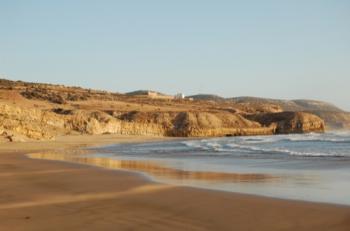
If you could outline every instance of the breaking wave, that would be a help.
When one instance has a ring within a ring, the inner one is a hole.
[[[205,152],[213,152],[217,154],[245,155],[249,154],[254,155],[274,155],[308,157],[350,157],[350,133],[329,133],[323,134],[311,133],[309,134],[300,134],[288,135],[268,136],[236,137],[213,139],[209,139],[185,141],[182,143],[190,149],[199,150]]]

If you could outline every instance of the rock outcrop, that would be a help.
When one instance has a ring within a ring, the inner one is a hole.
[[[269,126],[267,127],[273,128],[275,134],[301,133],[310,132],[324,132],[325,128],[325,124],[323,120],[317,116],[309,113],[301,112],[281,112],[279,113],[264,113],[247,116],[250,119],[258,122],[264,126]]]
[[[17,141],[52,139],[58,136],[70,134],[108,134],[159,136],[194,137],[235,136],[244,135],[266,135],[286,133],[323,132],[325,127],[324,121],[314,114],[302,112],[284,112],[282,106],[269,102],[240,102],[236,103],[222,99],[218,100],[192,100],[186,99],[178,100],[153,98],[129,95],[58,85],[18,82],[6,80],[0,80],[0,140]],[[328,115],[330,121],[335,119]],[[200,96],[205,98],[214,96]],[[303,101],[303,105],[307,104]]]
[[[4,104],[0,104],[0,134],[5,137],[7,137],[10,141],[19,140],[23,140],[24,138],[40,140],[41,139],[51,139],[58,134],[63,133],[64,129],[64,120],[58,116],[53,113],[43,111],[36,109],[31,109],[8,105]]]
[[[326,129],[333,130],[349,130],[350,128],[350,113],[348,112],[342,112],[324,111],[314,111],[313,113],[315,114],[324,120],[325,122]]]
[[[251,112],[257,111],[266,112],[280,112],[284,111],[303,112],[308,112],[314,114],[318,116],[325,121],[325,126],[327,130],[350,129],[350,113],[343,110],[330,103],[320,101],[312,100],[285,100],[271,99],[252,97],[237,97],[235,98],[227,99],[238,104],[246,107]],[[278,108],[279,111],[273,111],[274,108]]]
[[[313,114],[288,112],[253,115],[246,118],[238,114],[226,112],[144,112],[135,111],[124,113],[112,113],[118,116],[113,116],[107,113],[100,111],[86,111],[82,110],[66,111],[59,110],[49,111],[44,111],[36,109],[26,109],[15,106],[5,105],[0,105],[0,133],[4,137],[11,141],[22,141],[26,139],[51,139],[58,135],[73,134],[103,134],[110,133],[114,134],[133,135],[169,136],[186,137],[201,137],[224,136],[249,135],[260,135],[303,132],[322,132],[324,129],[324,122],[318,117]]]
[[[132,112],[121,116],[121,118],[134,123],[143,124],[153,124],[159,126],[163,130],[163,134],[167,136],[186,137],[201,137],[224,136],[259,134],[272,134],[271,129],[267,128],[263,128],[260,124],[254,121],[249,121],[240,115],[227,112],[214,113],[206,112],[181,112],[177,113],[171,112],[151,112],[147,113],[141,112]]]

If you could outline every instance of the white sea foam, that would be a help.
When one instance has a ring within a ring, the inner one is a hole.
[[[239,137],[220,139],[209,139],[190,141],[185,141],[184,144],[190,148],[193,148],[199,150],[213,152],[220,152],[236,154],[242,153],[262,154],[298,156],[313,157],[339,157],[350,156],[350,152],[342,149],[338,150],[331,148],[332,146],[338,147],[337,143],[347,145],[350,141],[349,136],[334,134],[323,134],[311,133],[309,134],[283,135],[277,136],[266,136],[244,137]],[[327,142],[334,143],[329,145],[328,146]],[[298,142],[308,142],[304,144]]]
[[[280,177],[281,180],[260,183],[242,182],[235,183],[223,182],[207,183],[203,181],[186,181],[182,179],[178,182],[186,185],[237,192],[250,193],[256,193],[260,195],[286,198],[338,203],[350,205],[348,180],[350,176],[350,134],[344,133],[327,133],[325,134],[304,134],[269,136],[231,137],[212,139],[177,141],[141,144],[127,144],[117,145],[109,149],[113,157],[129,160],[149,160],[156,161],[174,168],[189,171],[206,171],[236,173],[256,173],[269,174]]]

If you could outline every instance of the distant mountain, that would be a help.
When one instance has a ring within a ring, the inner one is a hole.
[[[241,97],[225,98],[217,95],[209,94],[199,94],[190,96],[186,98],[192,98],[196,100],[201,100],[224,101],[228,101],[233,102],[239,104],[248,104],[252,106],[266,104],[279,106],[284,111],[316,111],[339,112],[344,112],[343,110],[336,106],[330,103],[321,101],[304,99],[290,100],[273,99],[247,96]]]
[[[301,107],[311,111],[322,111],[339,112],[343,112],[343,110],[334,105],[330,103],[321,101],[311,100],[299,99],[301,100],[292,100],[295,104]]]
[[[295,100],[285,100],[273,99],[254,97],[235,97],[233,98],[227,99],[237,103],[262,104],[274,104],[279,106],[285,111],[319,111],[340,112],[345,112],[331,103],[321,101],[313,100],[307,100],[303,99]]]

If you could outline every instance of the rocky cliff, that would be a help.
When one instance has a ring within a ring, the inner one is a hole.
[[[319,117],[305,113],[281,113],[250,116],[244,117],[238,114],[234,114],[226,112],[143,112],[136,111],[124,113],[117,116],[113,116],[107,113],[99,111],[86,111],[80,110],[65,112],[44,111],[36,109],[24,109],[16,106],[4,105],[0,105],[0,134],[7,139],[11,141],[24,141],[28,139],[52,139],[56,136],[70,134],[104,134],[108,133],[130,135],[174,136],[181,137],[200,137],[223,136],[250,135],[261,135],[285,133],[306,132],[322,132],[324,128],[324,123]]]
[[[280,112],[285,111],[302,112],[306,112],[314,114],[318,116],[325,121],[325,125],[326,129],[332,130],[339,129],[350,129],[350,113],[342,110],[334,105],[330,103],[320,101],[312,100],[285,100],[271,99],[252,97],[237,97],[235,98],[228,99],[240,105],[245,106],[254,110],[259,110],[263,112],[278,112],[274,109],[278,109]]]
[[[264,126],[269,126],[267,127],[273,128],[273,133],[280,134],[296,133],[315,132],[323,132],[325,128],[325,124],[323,120],[319,117],[315,115],[309,113],[301,112],[282,112],[278,113],[263,113],[252,115],[246,116],[250,119],[258,122]]]
[[[324,121],[314,114],[299,112],[284,112],[280,106],[265,104],[255,107],[223,101],[187,100],[154,99],[147,97],[131,96],[115,93],[57,85],[40,84],[8,81],[9,80],[0,80],[0,136],[2,140],[17,141],[48,139],[53,139],[57,136],[72,134],[104,134],[109,133],[130,135],[192,137],[230,136],[245,135],[261,135],[287,133],[314,132],[323,132],[325,127]]]

